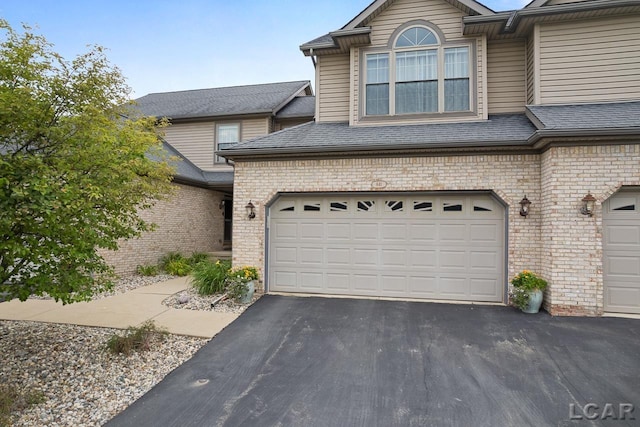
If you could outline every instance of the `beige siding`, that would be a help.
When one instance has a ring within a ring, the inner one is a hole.
[[[533,104],[534,102],[535,83],[534,74],[535,67],[534,54],[534,40],[533,36],[527,40],[526,47],[526,100],[527,104]]]
[[[319,104],[317,115],[318,122],[345,122],[349,120],[349,96],[350,66],[349,55],[334,55],[330,56],[322,56],[318,57],[318,66],[319,82],[316,90]]]
[[[488,86],[489,114],[499,113],[520,112],[524,110],[526,95],[526,87],[525,40],[504,40],[502,41],[489,41],[487,59],[488,65]]]
[[[640,15],[577,22],[545,25],[541,27],[540,53],[541,69],[540,74],[541,88],[541,103],[564,103],[633,100],[640,98]]]
[[[205,170],[213,168],[214,156],[215,122],[202,122],[200,123],[173,124],[165,129],[165,139],[182,154],[199,167]]]
[[[260,118],[258,119],[248,119],[242,120],[241,127],[241,137],[242,141],[244,141],[268,134],[269,132],[269,119],[265,118]]]
[[[397,0],[386,10],[378,16],[369,24],[372,28],[371,39],[371,43],[373,47],[383,46],[387,45],[391,36],[398,27],[410,21],[420,19],[428,21],[437,26],[444,34],[447,40],[461,38],[463,12],[442,0]]]

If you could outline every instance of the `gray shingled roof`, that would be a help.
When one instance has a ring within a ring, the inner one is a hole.
[[[315,114],[315,103],[316,99],[315,96],[306,96],[302,97],[296,97],[288,104],[276,114],[276,118],[299,118],[306,117],[313,118]]]
[[[221,151],[224,153],[238,153],[247,154],[264,150],[285,150],[289,149],[303,151],[312,150],[325,151],[344,150],[424,148],[450,147],[454,145],[465,146],[525,145],[536,129],[524,114],[492,116],[486,121],[454,123],[357,127],[351,127],[346,123],[308,123],[235,145]]]
[[[203,171],[184,156],[177,150],[167,142],[163,140],[163,149],[175,159],[172,163],[176,169],[176,174],[174,178],[177,181],[187,182],[193,184],[198,184],[203,186],[220,185],[232,185],[234,175],[233,171],[223,172],[217,172]]]
[[[149,94],[136,100],[138,110],[147,116],[166,117],[173,119],[200,118],[207,117],[252,114],[274,114],[282,107],[285,102],[310,85],[310,81],[287,82],[206,89]]]
[[[640,127],[640,102],[622,102],[620,103],[608,103],[573,105],[535,106],[528,106],[528,110],[536,117],[546,130],[600,130]]]

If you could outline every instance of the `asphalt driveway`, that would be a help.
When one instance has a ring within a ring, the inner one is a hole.
[[[614,426],[640,425],[640,320],[609,318],[555,318],[546,314],[526,315],[508,307],[457,305],[367,300],[265,296],[182,366],[175,370],[153,389],[110,422],[108,426],[478,426],[549,426],[600,425],[602,419]]]

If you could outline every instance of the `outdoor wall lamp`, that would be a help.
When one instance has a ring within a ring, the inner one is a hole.
[[[581,209],[581,213],[590,217],[593,215],[596,199],[589,191],[588,194],[582,199],[583,205]]]
[[[524,217],[527,217],[529,213],[529,209],[531,204],[531,202],[527,199],[526,194],[523,199],[520,202],[521,207],[520,210],[520,215]]]
[[[255,212],[255,207],[252,203],[251,200],[245,207],[248,219],[254,219],[256,215]]]

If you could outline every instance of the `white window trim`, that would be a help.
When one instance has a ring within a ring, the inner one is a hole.
[[[361,65],[359,73],[361,82],[360,89],[359,116],[360,120],[386,120],[391,119],[400,120],[408,118],[421,117],[429,118],[444,117],[468,116],[477,114],[477,96],[476,92],[477,84],[477,66],[475,40],[464,41],[458,40],[448,43],[437,27],[421,23],[412,22],[404,25],[394,32],[387,47],[368,49],[361,49],[359,61]],[[424,51],[422,50],[437,50],[438,64],[438,112],[395,114],[396,52]],[[459,111],[445,111],[445,97],[444,93],[445,75],[444,53],[445,49],[463,47],[468,48],[469,62],[469,110]],[[368,115],[366,111],[367,64],[367,54],[383,54],[389,54],[389,115]],[[439,45],[415,46],[395,48],[396,41],[405,30],[416,26],[425,28],[433,33],[438,40]]]
[[[219,130],[220,126],[226,126],[233,125],[237,126],[238,130],[238,142],[242,142],[242,125],[241,121],[230,121],[228,122],[218,122],[215,124],[214,143],[214,165],[226,163],[226,159],[215,154],[219,149],[218,142],[219,144]]]

